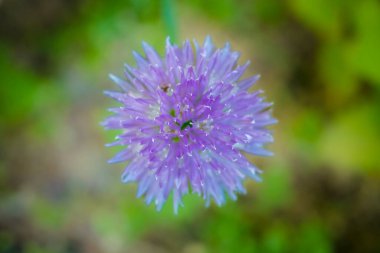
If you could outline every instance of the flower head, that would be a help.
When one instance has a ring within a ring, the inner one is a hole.
[[[271,133],[266,127],[277,122],[272,117],[270,111],[271,103],[265,102],[261,91],[250,93],[247,89],[259,79],[258,75],[243,80],[239,80],[250,62],[237,67],[238,53],[230,50],[229,44],[219,50],[215,48],[208,36],[202,46],[194,40],[194,48],[188,40],[180,47],[172,45],[167,38],[165,57],[161,58],[154,49],[144,42],[145,58],[134,51],[137,67],[126,65],[125,78],[121,79],[113,75],[109,77],[121,88],[120,92],[108,91],[104,93],[121,103],[121,107],[109,109],[113,114],[102,123],[108,129],[121,129],[122,133],[118,135],[115,142],[108,145],[121,145],[125,148],[113,158],[109,163],[129,161],[122,176],[122,182],[138,182],[137,197],[144,196],[148,205],[153,201],[159,211],[172,191],[175,213],[182,202],[182,196],[190,191],[198,194],[203,197],[208,205],[212,197],[219,206],[224,203],[226,194],[236,200],[236,193],[244,193],[243,180],[248,177],[259,181],[260,170],[250,163],[241,151],[257,155],[264,156],[272,154],[263,148],[263,144],[273,141]]]

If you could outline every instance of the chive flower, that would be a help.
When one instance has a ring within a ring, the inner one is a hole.
[[[216,48],[208,36],[202,46],[195,41],[192,45],[187,39],[182,46],[172,45],[168,37],[166,44],[165,56],[161,57],[151,46],[143,42],[145,57],[133,51],[136,66],[125,65],[125,76],[121,78],[111,74],[110,78],[120,87],[120,91],[105,91],[106,95],[118,101],[122,105],[108,110],[114,113],[101,124],[107,129],[117,129],[121,130],[115,141],[105,146],[121,145],[124,149],[108,162],[112,163],[126,162],[126,167],[122,176],[122,183],[138,182],[137,197],[144,196],[147,204],[153,202],[159,211],[171,193],[173,196],[174,213],[177,213],[179,205],[183,205],[182,196],[191,192],[202,196],[208,206],[212,198],[218,206],[224,203],[227,195],[235,201],[238,193],[245,193],[243,182],[247,177],[259,181],[261,171],[247,160],[245,153],[261,156],[267,156],[273,154],[262,147],[273,140],[272,134],[266,127],[277,122],[271,115],[271,103],[265,102],[261,89],[250,93],[248,89],[259,79],[259,74],[245,79],[241,78],[249,64],[237,65],[239,53],[231,50],[228,43],[221,49]]]

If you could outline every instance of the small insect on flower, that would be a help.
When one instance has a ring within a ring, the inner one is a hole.
[[[239,80],[250,63],[238,66],[239,53],[231,50],[228,43],[221,49],[215,48],[209,36],[202,45],[185,41],[181,47],[174,45],[167,38],[165,56],[161,57],[150,45],[143,43],[145,57],[133,51],[136,67],[126,65],[125,75],[122,79],[110,74],[110,78],[121,88],[120,92],[106,91],[105,94],[121,103],[120,107],[110,109],[114,114],[106,119],[103,124],[106,129],[122,129],[121,133],[116,137],[116,141],[106,146],[120,145],[125,148],[108,162],[112,163],[129,161],[122,176],[122,182],[138,182],[137,197],[145,196],[147,205],[154,202],[159,211],[170,194],[173,193],[174,212],[177,213],[179,205],[183,205],[181,197],[190,191],[203,197],[208,206],[212,197],[219,206],[224,203],[227,195],[236,200],[236,193],[245,193],[243,182],[246,177],[259,181],[260,170],[249,162],[241,151],[261,156],[268,156],[272,153],[264,149],[262,145],[273,141],[272,134],[266,127],[277,122],[272,116],[270,108],[272,104],[264,101],[262,91],[248,92],[249,88],[259,79],[258,74],[247,79]]]

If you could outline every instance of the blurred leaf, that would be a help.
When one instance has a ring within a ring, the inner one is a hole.
[[[59,202],[53,202],[41,197],[38,197],[33,200],[31,208],[31,213],[33,221],[36,223],[37,227],[40,227],[48,229],[55,230],[58,228],[61,228],[65,221],[66,215],[64,207],[65,203]]]
[[[14,239],[10,233],[3,231],[1,231],[0,234],[0,252],[11,252],[12,245],[14,244]]]
[[[380,3],[377,1],[366,0],[358,2],[357,6],[354,10],[354,20],[356,31],[356,36],[350,43],[349,47],[347,49],[347,54],[349,58],[351,66],[361,75],[376,84],[379,89],[380,87],[380,50],[378,49],[380,44],[380,19]]]
[[[144,21],[151,21],[160,17],[160,1],[150,0],[131,0],[131,5],[133,9],[133,13],[136,15],[139,20]]]
[[[333,252],[328,235],[326,231],[321,224],[317,221],[310,221],[303,224],[297,232],[294,239],[296,244],[292,252],[297,252],[301,253],[305,252],[312,253],[329,253]]]
[[[320,0],[316,1],[302,0],[288,0],[289,6],[300,20],[306,25],[320,34],[325,36],[326,35],[330,37],[335,37],[339,34],[341,27],[340,20],[341,11],[343,0]]]
[[[366,105],[356,106],[343,112],[334,119],[326,129],[320,141],[321,152],[323,159],[337,168],[358,169],[370,170],[377,169],[380,162],[380,158],[378,154],[379,127],[377,118],[379,114],[375,107],[368,104]]]
[[[8,172],[5,167],[5,165],[3,161],[0,161],[0,197],[2,198],[7,194],[10,189],[7,189],[8,173]]]
[[[0,64],[1,68],[0,83],[0,110],[1,120],[6,120],[10,124],[25,119],[35,108],[35,98],[40,83],[37,77],[25,69],[21,69],[16,67],[9,56],[6,52],[6,48],[0,46]]]
[[[175,227],[181,227],[182,222],[189,222],[195,216],[197,212],[203,210],[203,199],[194,194],[190,194],[183,197],[183,202],[185,206],[184,208],[179,207],[178,214],[174,214],[173,205],[173,198],[171,194],[160,212],[157,212],[153,203],[148,206],[144,203],[144,199],[134,197],[133,195],[136,191],[136,185],[134,185],[133,190],[129,187],[132,193],[129,199],[127,198],[120,203],[120,209],[123,215],[122,218],[128,223],[133,234],[129,235],[133,238],[136,238],[140,235],[156,226]]]
[[[233,0],[211,0],[207,1],[201,0],[193,0],[189,2],[201,8],[201,10],[205,12],[210,16],[220,21],[224,22],[228,22],[232,20],[234,16],[238,14],[239,5]]]
[[[251,7],[253,11],[255,17],[259,18],[260,21],[267,23],[277,23],[282,20],[283,20],[284,10],[284,4],[282,1],[274,0],[255,0],[257,1],[252,1]]]
[[[43,247],[35,242],[31,241],[29,241],[26,245],[25,253],[59,253],[60,251],[57,252],[57,250],[56,248],[52,249],[46,248],[48,247]]]
[[[168,35],[169,36],[170,36],[172,44],[177,42],[177,23],[174,14],[174,1],[172,0],[161,0],[162,10],[162,17],[164,21]]]
[[[263,239],[263,248],[263,252],[270,253],[278,253],[287,252],[288,246],[289,248],[288,243],[287,233],[286,229],[281,226],[271,226],[267,231]]]
[[[117,207],[115,208],[110,208],[105,206],[100,206],[94,210],[91,214],[91,222],[97,235],[102,238],[102,242],[106,248],[113,249],[116,251],[122,250],[123,246],[133,240],[135,235],[131,236],[136,232],[132,232],[130,224],[130,220],[124,215],[123,210]]]
[[[292,121],[290,122],[291,136],[292,141],[295,145],[296,151],[301,157],[306,158],[310,161],[315,161],[320,158],[316,155],[317,151],[315,143],[319,140],[323,127],[323,122],[322,113],[315,108],[305,107],[300,112],[296,114],[292,117]]]
[[[245,220],[238,203],[230,202],[225,207],[215,209],[215,213],[209,218],[207,223],[201,226],[205,228],[204,234],[207,241],[208,241],[207,246],[209,247],[208,252],[218,252],[222,253],[235,252],[249,253],[254,252],[258,252],[258,243],[256,238],[250,232],[249,228],[252,223],[252,221]]]
[[[332,104],[332,105],[336,105],[350,98],[357,90],[359,84],[355,75],[349,65],[348,60],[345,54],[345,48],[343,43],[337,42],[327,42],[329,43],[324,43],[318,55],[318,61],[320,74],[324,84],[327,90],[329,99],[328,102]]]
[[[258,195],[257,203],[259,203],[258,208],[262,208],[265,210],[269,210],[283,206],[289,203],[292,199],[293,195],[293,191],[290,180],[290,170],[282,166],[277,167],[272,167],[271,169],[267,169],[263,177],[264,182],[260,187],[260,191]]]

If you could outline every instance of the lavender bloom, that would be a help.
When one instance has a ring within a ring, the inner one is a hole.
[[[260,170],[250,163],[241,151],[261,156],[267,156],[272,154],[263,148],[263,144],[273,141],[271,133],[266,127],[277,122],[270,114],[271,103],[265,102],[261,90],[249,94],[248,88],[258,80],[258,75],[239,81],[250,62],[242,66],[236,66],[240,53],[231,51],[228,43],[221,49],[216,49],[208,36],[202,47],[194,40],[194,49],[189,41],[184,42],[183,47],[173,46],[167,38],[165,58],[161,58],[152,47],[145,43],[143,45],[146,57],[133,53],[138,66],[134,68],[126,64],[125,80],[110,74],[111,79],[121,88],[122,92],[106,91],[105,94],[121,103],[121,107],[109,109],[114,114],[102,122],[106,129],[121,129],[122,133],[108,146],[121,145],[126,147],[112,159],[110,163],[129,161],[121,180],[126,183],[134,181],[138,183],[137,197],[145,196],[147,205],[153,201],[159,211],[172,191],[176,214],[179,205],[183,205],[181,197],[191,191],[203,197],[208,205],[212,197],[219,206],[225,202],[225,192],[235,201],[237,193],[246,193],[242,183],[246,177],[259,181]]]

